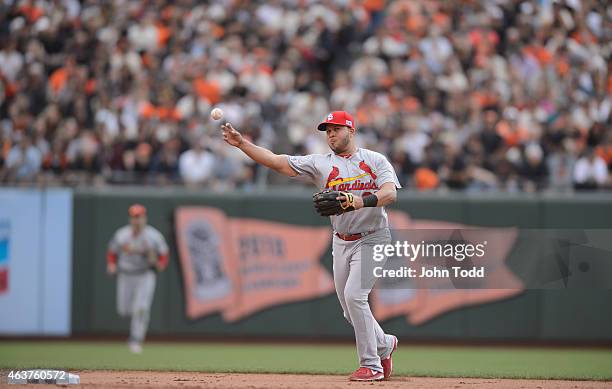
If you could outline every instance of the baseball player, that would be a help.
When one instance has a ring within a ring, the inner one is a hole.
[[[128,345],[132,353],[141,353],[149,321],[150,309],[154,294],[156,282],[156,272],[164,270],[168,263],[168,248],[164,237],[158,230],[147,224],[146,208],[139,204],[133,204],[128,211],[130,224],[117,230],[109,244],[107,255],[107,272],[111,275],[117,274],[117,309],[120,316],[131,316],[130,334]]]
[[[396,190],[400,185],[392,166],[384,156],[376,152],[356,147],[355,138],[356,134],[355,123],[351,115],[343,111],[336,111],[329,114],[323,122],[318,125],[318,130],[326,132],[327,141],[332,153],[301,156],[278,155],[247,140],[229,122],[222,126],[224,140],[229,144],[238,148],[256,162],[287,176],[305,180],[313,183],[325,191],[317,193],[313,198],[316,210],[323,216],[330,216],[333,229],[333,272],[336,291],[345,316],[354,329],[360,366],[349,378],[354,381],[374,381],[387,379],[392,373],[392,354],[397,347],[397,338],[384,332],[373,316],[368,303],[368,297],[375,280],[372,274],[364,274],[362,279],[362,261],[373,261],[372,257],[362,258],[363,248],[371,245],[389,243],[391,239],[387,215],[383,207],[396,201]]]

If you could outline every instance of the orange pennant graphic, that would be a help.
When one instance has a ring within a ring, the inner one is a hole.
[[[218,209],[205,207],[181,207],[176,212],[176,229],[179,252],[185,281],[185,291],[188,317],[195,318],[219,311],[227,322],[235,321],[261,310],[276,305],[324,296],[334,291],[333,279],[329,273],[318,261],[330,245],[332,231],[327,227],[307,227],[252,219],[230,218]]]
[[[481,304],[515,296],[523,291],[523,284],[504,264],[517,238],[517,231],[513,228],[474,229],[475,227],[450,222],[426,220],[412,220],[405,212],[390,210],[389,215],[391,227],[395,231],[401,230],[407,233],[412,241],[425,241],[448,240],[450,231],[459,229],[467,240],[475,237],[488,243],[491,261],[487,261],[487,270],[489,274],[476,289],[466,289],[454,288],[449,279],[419,279],[401,280],[405,284],[393,287],[378,284],[371,294],[374,315],[378,320],[383,321],[405,314],[408,321],[414,325],[420,325],[444,313],[467,306]]]

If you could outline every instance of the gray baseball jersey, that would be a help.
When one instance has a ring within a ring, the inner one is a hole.
[[[362,197],[375,192],[384,184],[390,182],[394,183],[397,188],[401,188],[393,168],[385,156],[379,153],[359,147],[356,152],[348,157],[339,156],[333,153],[323,154],[315,154],[303,156],[288,156],[289,165],[298,173],[298,178],[309,181],[323,189],[328,188],[334,190],[347,191]],[[332,226],[335,232],[346,234],[352,234],[377,230],[388,227],[388,217],[383,207],[368,207],[336,216],[331,216]]]
[[[127,225],[119,229],[115,234],[109,244],[109,250],[118,255],[118,263],[117,267],[119,272],[132,273],[142,272],[148,269],[153,265],[149,263],[149,253],[151,249],[158,255],[168,255],[168,247],[163,236],[158,230],[151,226],[147,225],[140,234],[134,235],[133,231],[131,226]]]

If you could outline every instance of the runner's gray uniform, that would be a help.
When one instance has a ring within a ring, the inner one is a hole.
[[[109,244],[109,251],[117,255],[117,309],[120,316],[131,316],[130,341],[140,342],[144,341],[149,322],[150,312],[156,284],[156,273],[153,268],[153,264],[149,263],[149,253],[152,249],[156,258],[168,255],[168,247],[162,234],[152,226],[147,225],[138,235],[134,235],[132,227],[128,225],[118,229]]]
[[[385,244],[391,241],[387,215],[383,207],[368,207],[336,216],[330,216],[334,232],[333,243],[333,272],[336,292],[346,318],[354,329],[360,365],[383,373],[381,359],[389,356],[394,345],[393,336],[385,334],[375,319],[368,304],[368,296],[374,285],[375,279],[372,273],[364,274],[362,279],[362,250],[365,245]],[[392,166],[382,154],[365,149],[359,148],[354,154],[347,158],[339,156],[333,153],[302,156],[287,156],[289,164],[298,174],[297,178],[311,182],[319,187],[350,192],[361,197],[376,192],[384,183],[393,182],[397,188],[401,187]],[[353,241],[346,241],[339,238],[336,233],[346,234],[369,233],[360,239]],[[374,260],[369,257],[363,260],[370,261],[367,265]],[[367,270],[373,266],[364,266]]]

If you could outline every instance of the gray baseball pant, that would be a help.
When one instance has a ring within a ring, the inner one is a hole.
[[[120,316],[131,316],[130,333],[130,340],[138,342],[144,341],[149,323],[150,312],[156,284],[156,274],[153,270],[148,270],[143,273],[134,274],[124,273],[119,273],[117,279],[117,309]]]
[[[344,241],[334,234],[333,243],[333,272],[336,292],[344,313],[344,316],[354,328],[360,367],[366,367],[383,373],[381,358],[387,357],[393,349],[393,337],[384,333],[372,314],[368,301],[368,296],[374,285],[375,279],[372,270],[375,264],[373,258],[367,253],[372,253],[372,246],[376,244],[385,244],[391,242],[391,236],[388,229],[382,229],[370,234],[355,241]],[[377,262],[376,266],[383,266],[384,262]],[[362,253],[368,257],[362,259]]]

